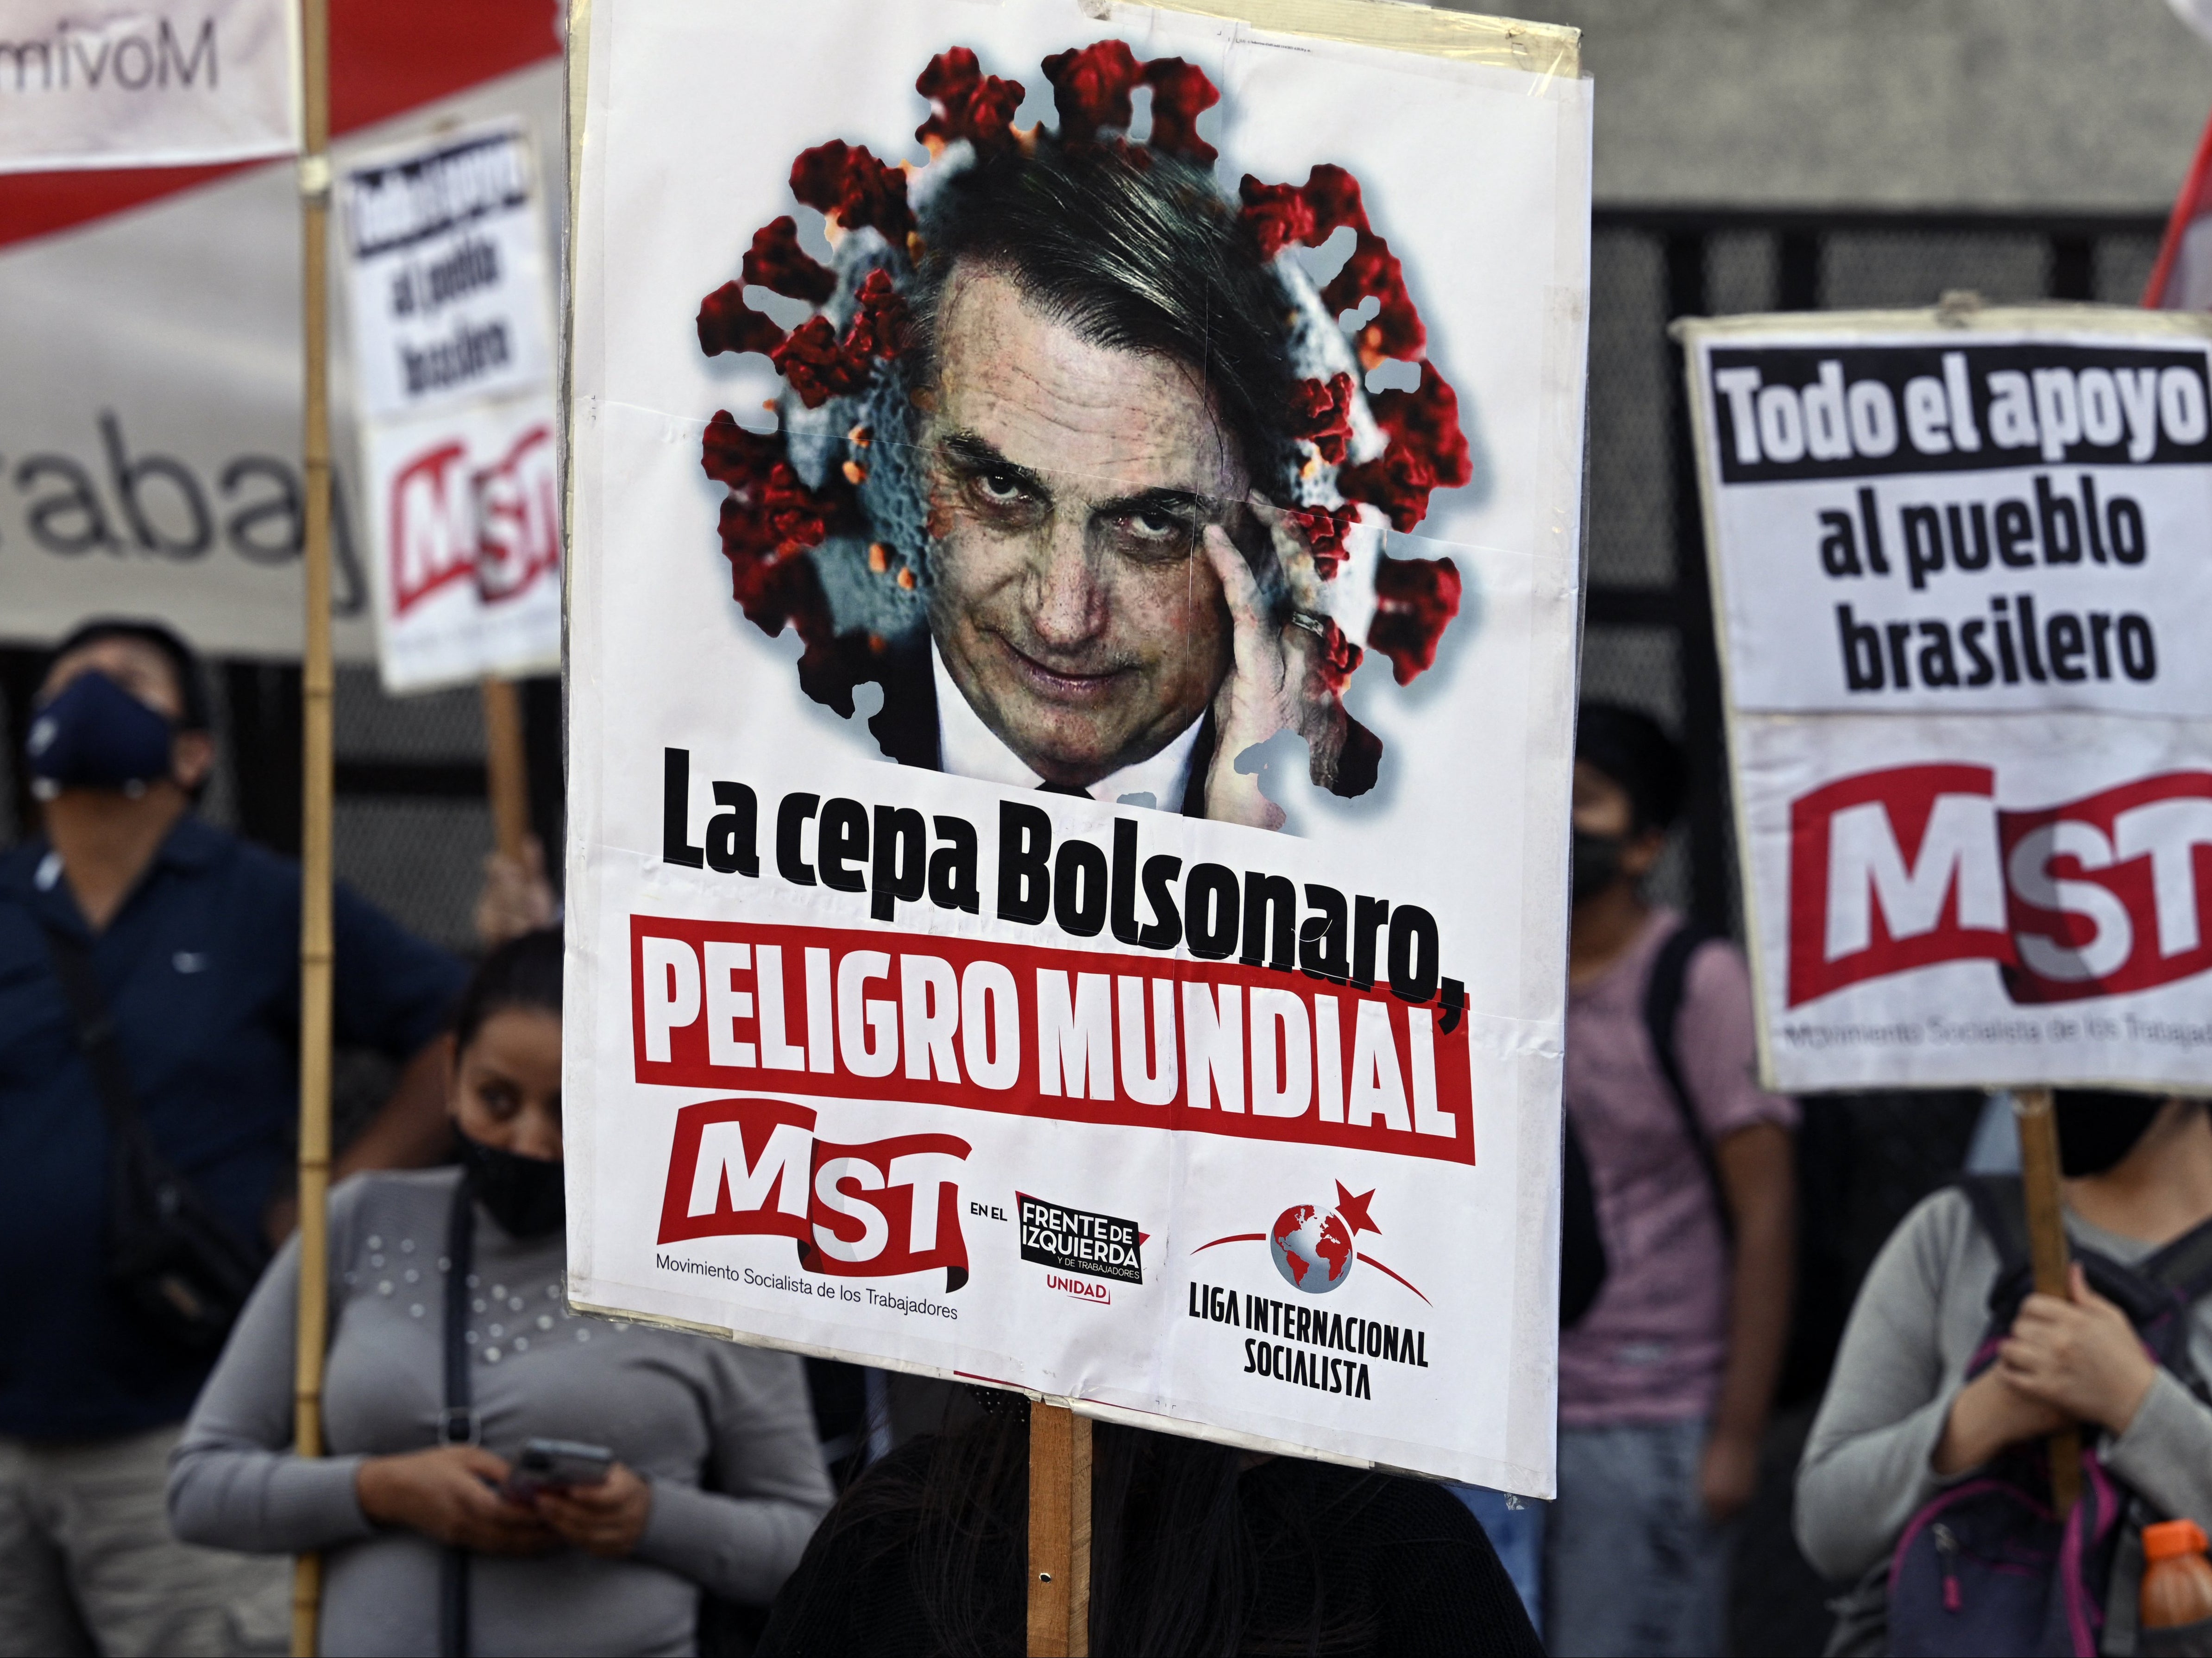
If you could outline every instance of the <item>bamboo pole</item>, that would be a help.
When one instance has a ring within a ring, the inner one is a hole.
[[[327,341],[327,219],[330,197],[327,0],[300,0],[303,151],[299,167],[302,212],[304,566],[303,722],[299,1170],[300,1271],[295,1371],[295,1454],[309,1458],[322,1455],[322,1388],[328,1313],[327,1193],[331,1158],[332,913],[333,670],[331,631],[331,455]],[[321,1576],[319,1556],[306,1553],[295,1563],[291,1651],[307,1658],[317,1651]]]
[[[1027,1651],[1034,1658],[1088,1658],[1091,1550],[1091,1423],[1068,1408],[1033,1403],[1030,1421]]]
[[[2067,1242],[2063,1228],[2058,1145],[2051,1090],[2046,1087],[2016,1090],[2013,1101],[2021,1145],[2023,1188],[2035,1291],[2063,1298],[2069,1296]],[[2048,1442],[2053,1507],[2061,1517],[2069,1513],[2080,1493],[2081,1446],[2079,1428],[2069,1425],[2051,1434]]]
[[[500,856],[520,864],[523,859],[529,830],[527,768],[520,697],[514,683],[504,678],[487,677],[481,683],[482,702],[486,738],[488,792]]]

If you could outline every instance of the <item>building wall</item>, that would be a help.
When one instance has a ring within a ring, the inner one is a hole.
[[[2158,0],[1504,0],[1465,7],[1577,26],[1584,31],[1584,69],[1595,78],[1595,194],[1600,203],[2162,211],[2172,202],[2212,106],[2212,50]]]

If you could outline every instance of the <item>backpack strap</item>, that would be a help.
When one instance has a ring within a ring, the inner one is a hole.
[[[1716,937],[1693,921],[1685,921],[1662,944],[1647,979],[1642,1010],[1644,1026],[1662,1078],[1708,1185],[1725,1242],[1734,1243],[1734,1220],[1712,1145],[1699,1120],[1680,1068],[1675,1042],[1676,1027],[1686,994],[1687,969],[1696,951]]]
[[[2208,1221],[2172,1241],[2131,1268],[2113,1266],[2114,1274],[2148,1305],[2163,1301],[2157,1322],[2143,1333],[2164,1367],[2176,1376],[2199,1401],[2212,1406],[2212,1391],[2197,1369],[2189,1349],[2192,1305],[2212,1291],[2212,1221]],[[2098,1285],[2110,1298],[2119,1285]],[[2148,1321],[2138,1321],[2139,1330]]]
[[[2212,1400],[2188,1357],[2185,1314],[2188,1306],[2212,1291],[2212,1221],[2208,1221],[2131,1267],[2069,1240],[2069,1257],[2082,1266],[2096,1291],[2118,1306],[2140,1332],[2159,1328],[2154,1322],[2167,1312],[2182,1312],[2184,1320],[2152,1342],[2162,1364],[2202,1399]],[[1998,1250],[2000,1266],[1989,1297],[1991,1338],[2008,1331],[2021,1303],[2033,1287],[2022,1183],[2018,1175],[1985,1175],[1963,1177],[1955,1183],[1970,1201],[1980,1226]]]
[[[1998,1278],[2001,1284],[2021,1268],[2033,1265],[2025,1206],[2024,1190],[2020,1175],[1991,1174],[1964,1175],[1954,1183],[1967,1199],[1981,1229],[1997,1250],[2000,1261]]]
[[[2170,1290],[2185,1303],[2193,1303],[2212,1291],[2212,1220],[2209,1220],[2166,1245],[2136,1266],[2136,1271]]]
[[[1978,1225],[1998,1254],[1998,1269],[1990,1284],[1987,1300],[1990,1319],[1978,1351],[1985,1356],[1994,1355],[1994,1343],[2008,1333],[2023,1301],[2033,1289],[2033,1274],[2021,1179],[2017,1175],[1975,1175],[1960,1176],[1954,1184],[1969,1201]]]
[[[1588,1162],[1571,1117],[1563,1110],[1561,1236],[1559,1323],[1561,1329],[1571,1328],[1587,1314],[1602,1289],[1609,1267]]]
[[[469,1288],[473,1263],[475,1181],[465,1169],[455,1188],[448,1218],[443,1321],[443,1407],[440,1414],[438,1436],[441,1444],[481,1443],[481,1415],[473,1405],[466,1333],[470,1308]],[[449,1545],[441,1552],[439,1623],[441,1658],[468,1658],[471,1651],[471,1558],[467,1550]]]
[[[2124,1266],[2075,1243],[2069,1243],[2069,1254],[2086,1262],[2096,1260],[2101,1276],[2145,1280],[2188,1303],[2212,1291],[2212,1220],[2209,1220],[2133,1266]],[[1999,1250],[2001,1282],[2030,1261],[2023,1189],[2020,1176],[2013,1175],[1981,1175],[1963,1176],[1954,1184],[1967,1197],[1984,1230]]]

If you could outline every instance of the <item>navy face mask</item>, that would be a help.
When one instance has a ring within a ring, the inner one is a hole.
[[[560,1161],[529,1157],[483,1145],[463,1133],[458,1134],[461,1161],[484,1208],[504,1231],[517,1240],[533,1240],[556,1232],[565,1225],[565,1182],[563,1164]]]
[[[108,676],[95,670],[81,673],[35,712],[25,746],[25,758],[39,798],[49,799],[66,786],[115,790],[137,796],[149,783],[171,775],[173,729],[170,720],[138,700]]]

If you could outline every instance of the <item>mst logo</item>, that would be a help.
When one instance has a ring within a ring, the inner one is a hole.
[[[954,1136],[921,1133],[859,1145],[835,1145],[816,1138],[817,1113],[810,1107],[774,1099],[721,1099],[696,1103],[678,1112],[658,1240],[661,1244],[708,1236],[775,1234],[796,1240],[800,1263],[806,1271],[847,1277],[886,1277],[943,1266],[948,1293],[959,1289],[969,1274],[960,1223],[957,1176],[970,1145]]]
[[[2177,771],[2144,778],[2063,805],[2027,811],[1999,811],[1991,768],[1960,763],[1895,768],[1839,780],[1796,800],[1791,810],[1788,1005],[1794,1007],[1852,984],[1948,961],[1984,959],[1999,963],[2008,995],[2016,1003],[2050,1003],[2148,989],[2212,969],[2212,771]]]
[[[453,582],[473,582],[483,604],[495,604],[517,596],[544,575],[558,570],[560,550],[557,459],[550,428],[532,427],[489,467],[471,468],[466,446],[459,441],[442,441],[412,459],[395,474],[391,483],[391,573],[395,612],[404,615],[420,601]]]

